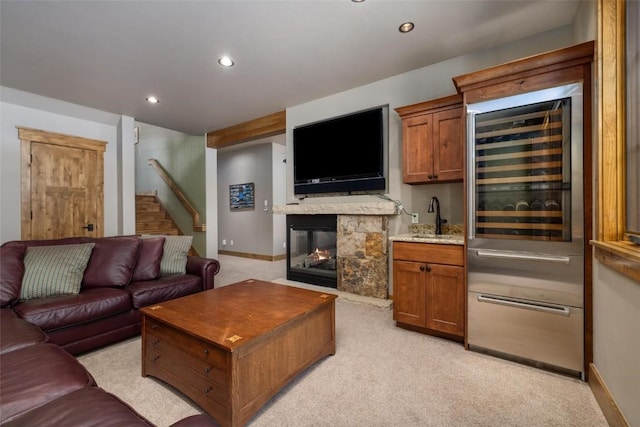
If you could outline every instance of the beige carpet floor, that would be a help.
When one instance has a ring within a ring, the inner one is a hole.
[[[607,426],[606,422],[587,384],[577,379],[466,350],[461,344],[397,328],[393,322],[391,310],[339,297],[336,302],[336,354],[320,361],[297,377],[260,410],[249,423],[250,427],[283,426],[499,426]],[[199,408],[175,390],[158,380],[141,377],[139,337],[80,356],[79,360],[87,367],[101,387],[117,395],[158,426],[167,426],[182,418],[199,412]],[[282,262],[252,261],[220,256],[222,268],[216,285],[225,285],[249,278],[272,280],[284,277]]]

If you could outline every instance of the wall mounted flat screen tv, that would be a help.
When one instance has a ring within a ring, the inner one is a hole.
[[[388,106],[382,106],[293,128],[293,150],[294,194],[299,195],[323,193],[382,192],[386,189],[386,182],[388,139]]]

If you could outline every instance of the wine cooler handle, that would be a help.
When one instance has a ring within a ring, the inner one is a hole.
[[[570,256],[557,256],[553,255],[528,253],[514,252],[491,250],[477,250],[477,256],[481,258],[502,259],[514,260],[533,261],[567,264],[570,264]]]
[[[467,191],[468,223],[468,240],[472,240],[475,238],[476,222],[476,194],[475,161],[476,154],[475,145],[475,114],[478,112],[468,109],[467,114],[467,176],[468,187],[472,191]]]

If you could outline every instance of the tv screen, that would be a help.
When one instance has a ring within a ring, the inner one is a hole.
[[[388,115],[386,106],[358,112],[294,128],[293,133],[293,142],[294,194],[330,193],[335,192],[362,192],[386,189],[385,173],[387,126]]]

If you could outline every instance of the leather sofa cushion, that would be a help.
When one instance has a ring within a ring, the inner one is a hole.
[[[122,400],[98,387],[91,387],[77,390],[62,396],[24,414],[3,425],[16,427],[29,426],[42,426],[46,425],[57,426],[102,426],[106,425],[113,426],[143,426],[148,427],[152,425]]]
[[[22,302],[14,306],[14,310],[24,319],[40,327],[43,331],[47,331],[85,323],[127,311],[132,308],[130,295],[128,291],[120,288],[91,288],[82,290],[79,294],[75,295],[30,300]]]
[[[139,308],[198,292],[202,290],[202,279],[198,276],[188,274],[177,276],[163,276],[153,281],[133,282],[126,288],[131,294],[134,308]]]
[[[6,308],[0,310],[0,354],[19,349],[28,346],[45,342],[49,339],[38,327],[18,317],[13,310]]]
[[[163,250],[165,239],[164,237],[159,237],[155,238],[150,238],[140,239],[140,248],[138,258],[133,273],[132,282],[149,280],[153,280],[159,277],[160,273],[160,266],[163,255]]]
[[[97,238],[91,240],[96,244],[84,274],[82,285],[83,288],[122,286],[126,285],[130,282],[138,256],[140,239],[133,237],[112,237],[108,238]]]
[[[95,381],[88,371],[71,355],[59,347],[53,344],[44,343],[34,345],[0,355],[0,363],[2,367],[0,374],[0,384],[2,384],[2,399],[0,409],[0,424],[22,414],[27,411],[37,408],[57,398],[79,389],[96,385]]]
[[[0,307],[9,306],[14,303],[19,299],[22,279],[24,271],[24,257],[26,250],[26,246],[22,244],[17,243],[13,245],[4,246],[0,248],[0,259],[2,264],[0,270]]]

